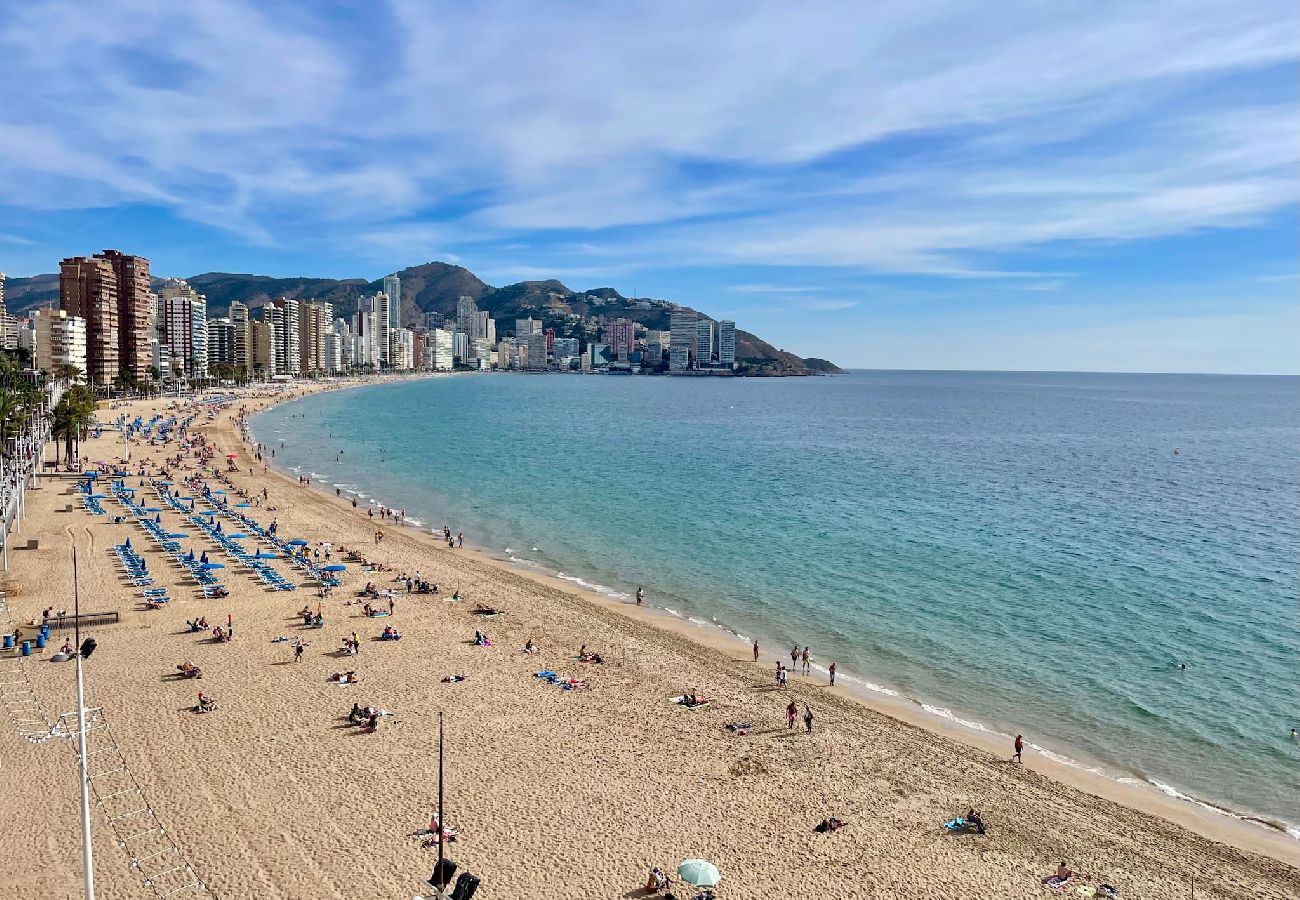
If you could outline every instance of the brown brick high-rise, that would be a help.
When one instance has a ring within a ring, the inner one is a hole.
[[[117,299],[117,342],[120,372],[132,375],[138,382],[148,379],[153,360],[151,341],[156,310],[150,287],[150,260],[141,257],[128,255],[116,250],[106,250],[95,257],[109,261],[116,276],[118,292]]]
[[[111,385],[119,374],[118,283],[112,264],[106,259],[100,258],[75,257],[62,260],[60,264],[60,307],[69,315],[81,317],[86,323],[87,357],[87,380],[94,384]]]

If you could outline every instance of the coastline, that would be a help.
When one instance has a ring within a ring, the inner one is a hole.
[[[447,821],[461,832],[449,855],[480,877],[482,899],[535,900],[563,894],[639,898],[648,868],[700,856],[720,866],[727,900],[844,897],[934,898],[968,894],[1024,900],[1050,895],[1041,881],[1064,859],[1084,884],[1117,884],[1123,897],[1184,900],[1190,882],[1204,900],[1288,900],[1300,893],[1300,867],[1076,788],[1029,755],[1024,766],[1007,763],[1005,747],[981,748],[796,675],[783,687],[717,634],[520,572],[482,552],[448,549],[411,528],[385,527],[381,542],[366,514],[275,469],[263,472],[240,437],[236,413],[344,384],[321,384],[215,406],[162,399],[124,404],[127,416],[193,418],[190,445],[132,442],[132,466],[166,464],[177,487],[192,474],[233,495],[270,498],[244,508],[253,519],[315,549],[354,550],[385,566],[378,574],[350,560],[334,595],[318,597],[313,580],[282,556],[269,565],[299,588],[281,594],[226,557],[229,596],[206,600],[186,567],[147,536],[143,517],[112,521],[128,506],[107,495],[104,514],[87,514],[72,477],[49,477],[31,494],[22,536],[39,544],[11,552],[5,602],[13,622],[40,621],[42,609],[68,607],[72,551],[78,552],[83,609],[117,612],[121,621],[92,629],[99,646],[86,668],[90,704],[101,708],[150,809],[214,896],[273,898],[423,895],[434,852],[421,838],[435,802],[439,717],[447,720]],[[78,858],[76,754],[70,741],[23,742],[23,728],[0,728],[0,785],[11,802],[0,828],[0,853],[20,863],[0,872],[0,895],[20,900],[79,894],[80,866],[36,864]],[[98,809],[92,813],[99,891],[120,898],[152,896]],[[9,660],[53,717],[75,703],[70,667],[50,664],[49,649]],[[225,553],[195,519],[134,474],[125,485],[159,508],[163,532],[183,533],[181,550]],[[151,611],[123,575],[115,551],[130,536],[159,588],[172,592],[171,602]],[[376,623],[356,597],[367,580],[395,590],[396,612]],[[392,712],[371,735],[348,724],[348,705],[360,702]],[[942,824],[974,805],[984,812],[988,834],[949,834]],[[111,466],[124,444],[112,430],[84,445],[87,458]],[[394,576],[419,570],[445,590],[435,595],[404,594]],[[780,713],[788,701],[816,710],[816,729],[788,728]],[[187,626],[200,613],[239,632],[231,643]],[[566,691],[535,677],[539,668],[582,680],[586,688]],[[215,715],[194,714],[196,687],[216,698]],[[712,699],[701,709],[670,702],[686,690]],[[851,825],[831,835],[811,827],[831,814]],[[204,670],[197,685],[173,671],[182,660]],[[324,611],[321,630],[305,626],[299,607]],[[360,686],[330,683],[338,669],[356,669]],[[378,632],[389,623],[401,628],[401,643],[383,643]],[[604,654],[603,665],[576,659],[583,644]],[[357,656],[335,649],[352,634],[361,634]],[[485,621],[474,612],[480,602],[504,613]],[[470,636],[486,626],[493,646],[477,646]],[[753,724],[743,737],[723,727],[738,720]],[[455,584],[466,602],[447,602]]]
[[[1033,752],[1033,768],[1053,780],[1131,809],[1190,829],[1201,836],[1244,850],[1265,855],[1292,866],[1300,866],[1300,826],[1264,820],[1181,792],[1148,779],[1141,780],[1105,771],[1106,764],[1089,759],[1076,750],[1028,745]],[[733,662],[764,672],[783,656],[764,649],[756,667],[751,658],[748,638],[714,623],[700,621],[660,607],[641,606],[598,589],[602,586],[569,577],[534,561],[514,559],[495,549],[477,546],[469,541],[456,552],[499,573],[521,577],[623,618],[665,632]],[[996,757],[1007,756],[1012,736],[993,731],[953,710],[933,711],[923,699],[871,684],[853,672],[840,669],[834,692],[818,683],[811,688],[828,697],[846,698],[865,708],[922,731],[932,733]],[[268,468],[287,485],[299,487],[350,514],[363,511],[351,508],[350,499],[333,496],[323,484],[300,485],[279,459]],[[403,524],[401,531],[439,552],[442,542],[432,536],[430,524]],[[275,399],[250,415],[250,446],[256,444],[251,419],[272,407],[305,398],[305,394]],[[385,382],[361,381],[325,389],[351,389],[382,386]],[[814,664],[813,670],[825,678],[825,669]],[[765,640],[763,647],[777,646]]]

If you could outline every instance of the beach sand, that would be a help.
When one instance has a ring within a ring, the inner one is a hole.
[[[525,576],[470,550],[449,550],[430,536],[388,524],[379,547],[366,514],[254,463],[235,426],[236,403],[212,421],[193,423],[220,451],[239,453],[233,485],[255,494],[265,486],[277,511],[249,510],[264,526],[277,517],[280,536],[355,548],[395,571],[369,575],[350,562],[341,588],[324,601],[283,558],[272,564],[303,587],[274,593],[231,564],[220,573],[232,596],[207,601],[132,519],[117,525],[82,510],[71,478],[43,477],[15,543],[38,538],[39,549],[12,550],[4,588],[13,621],[37,620],[45,607],[72,608],[70,547],[77,546],[82,610],[119,610],[121,623],[92,630],[99,647],[85,667],[90,705],[102,708],[146,798],[214,895],[226,898],[408,897],[422,892],[437,851],[420,847],[437,795],[437,712],[446,712],[447,822],[461,830],[447,854],[482,879],[478,898],[635,897],[653,864],[671,872],[686,857],[708,858],[724,872],[719,897],[1031,898],[1053,896],[1040,882],[1063,861],[1089,884],[1112,883],[1124,898],[1187,898],[1253,898],[1300,897],[1298,842],[1254,825],[1242,825],[1026,755],[1024,766],[1007,762],[1011,751],[931,727],[911,711],[874,709],[815,678],[794,677],[778,690],[769,661],[753,664],[746,649],[663,625],[662,617]],[[0,824],[0,896],[11,898],[82,896],[75,744],[62,739],[32,746],[7,723],[0,732],[0,781],[8,813]],[[98,895],[112,898],[152,897],[94,809]],[[122,581],[110,548],[128,536],[175,599],[160,611],[142,610],[138,591]],[[54,644],[23,664],[44,708],[55,716],[75,707],[72,666],[47,662]],[[399,590],[395,617],[369,620],[350,601],[368,580]],[[237,637],[227,644],[185,631],[185,621],[203,613],[214,626],[233,616]],[[947,835],[941,824],[974,805],[983,811],[988,834]],[[184,545],[230,564],[213,543],[169,509],[165,528],[190,534]],[[392,710],[373,735],[347,725],[352,702]],[[442,589],[437,596],[410,595],[388,578],[419,569]],[[792,699],[816,713],[813,734],[785,730],[784,709]],[[121,457],[122,438],[108,431],[82,448],[91,461]],[[541,669],[586,679],[587,689],[567,692],[533,677]],[[715,700],[697,711],[670,704],[667,698],[694,690]],[[187,659],[204,668],[201,682],[173,680],[174,666]],[[303,629],[297,610],[322,603],[323,629]],[[165,448],[133,447],[132,464],[177,453],[175,442]],[[213,715],[190,712],[200,687],[220,703]],[[812,826],[831,814],[851,823],[833,834],[815,834]],[[358,671],[363,683],[340,688],[326,679],[345,668]],[[357,656],[333,655],[354,630],[362,641]],[[312,641],[300,663],[279,636]],[[145,420],[172,400],[131,403]],[[583,644],[605,656],[600,666],[574,659]],[[475,602],[506,610],[487,621],[472,614]],[[396,643],[375,640],[389,622],[404,634]],[[489,632],[494,647],[471,646],[475,628]],[[732,720],[754,723],[745,737],[724,730]],[[535,656],[517,652],[530,638],[542,647]],[[469,676],[460,684],[439,682],[453,672]],[[443,601],[459,585],[463,602]],[[107,422],[126,409],[99,411]],[[247,411],[272,401],[249,398]]]

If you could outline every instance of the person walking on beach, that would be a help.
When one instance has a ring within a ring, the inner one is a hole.
[[[806,733],[811,734],[813,726],[813,714],[809,705],[805,704],[803,719],[806,731]]]
[[[797,716],[797,704],[792,700],[787,707],[786,711],[787,727],[787,731],[792,731],[794,727]]]
[[[781,687],[785,687],[787,684],[789,670],[782,664],[778,664],[779,668],[778,677],[778,682]]]
[[[791,664],[790,668],[797,671],[799,662],[799,648],[797,644],[792,649],[790,656],[791,658]]]
[[[1022,735],[1018,734],[1017,735],[1014,742],[1014,753],[1012,759],[1017,762],[1022,763],[1022,755],[1024,743]]]
[[[390,597],[388,603],[389,615],[392,616],[395,611],[395,603],[394,599]]]
[[[778,660],[775,665],[775,673],[776,683],[779,687],[782,682],[782,663]]]
[[[306,644],[299,639],[294,642],[294,662],[296,663],[300,662],[305,650]]]
[[[810,674],[810,654],[809,649],[806,645],[801,653],[801,658],[803,669],[803,674],[806,676]]]
[[[834,687],[836,676],[837,666],[835,662],[832,662],[829,667],[829,685]]]
[[[458,548],[463,548],[463,532],[458,532],[457,537],[457,542]]]
[[[759,641],[755,640],[753,643],[753,658],[755,662],[758,662],[760,653]]]

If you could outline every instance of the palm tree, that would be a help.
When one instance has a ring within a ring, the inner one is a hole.
[[[66,452],[66,459],[70,461],[75,458],[77,442],[84,438],[94,420],[96,401],[93,389],[86,385],[74,385],[64,395],[56,406],[53,415],[55,437],[63,439]]]
[[[22,426],[27,416],[22,400],[18,394],[11,390],[0,390],[0,450],[5,456],[9,456],[9,443],[21,433]]]
[[[64,363],[57,366],[52,374],[55,378],[68,383],[76,382],[82,377],[83,373],[81,369],[76,366],[69,363]]]

